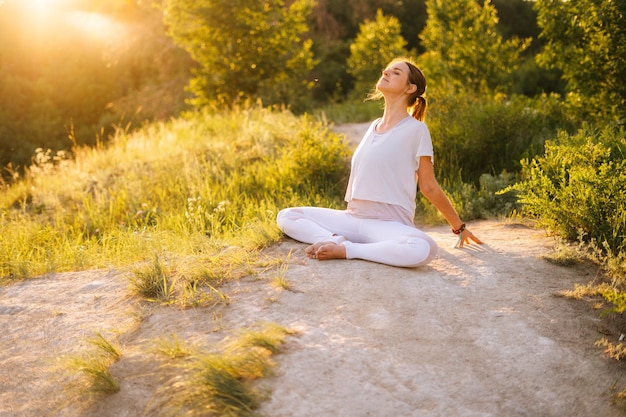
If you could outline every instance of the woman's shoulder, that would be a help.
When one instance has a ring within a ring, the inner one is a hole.
[[[413,133],[416,133],[421,135],[425,134],[429,134],[429,130],[426,124],[422,121],[416,119],[412,117],[408,117],[403,124],[407,130]]]
[[[413,117],[408,117],[407,119],[407,123],[410,125],[420,129],[428,129],[428,128],[425,122],[418,120]]]

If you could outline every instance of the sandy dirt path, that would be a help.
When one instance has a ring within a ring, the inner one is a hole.
[[[452,248],[455,238],[445,226],[425,228],[442,247],[438,258],[425,268],[401,269],[358,260],[321,262],[304,258],[304,245],[288,240],[271,249],[278,257],[293,253],[285,276],[292,290],[278,290],[268,279],[244,279],[225,288],[232,301],[227,306],[182,310],[170,307],[149,307],[128,296],[125,274],[116,270],[60,274],[0,288],[0,417],[49,415],[120,416],[156,415],[154,410],[144,414],[159,385],[157,363],[147,349],[151,340],[176,333],[180,339],[209,345],[223,338],[229,330],[264,322],[274,322],[301,332],[288,338],[284,352],[277,356],[276,375],[261,383],[272,390],[271,398],[262,405],[260,412],[267,417],[352,416],[478,416],[607,417],[623,415],[611,402],[612,385],[624,375],[593,343],[602,336],[617,340],[588,303],[553,296],[557,292],[591,280],[595,271],[585,266],[558,267],[538,257],[549,252],[554,242],[540,230],[505,222],[485,221],[472,224],[472,230],[488,244],[460,249]],[[51,366],[59,356],[85,348],[84,340],[95,332],[120,332],[123,343],[123,359],[112,368],[122,390],[83,412],[71,407],[55,413],[53,405],[65,398]]]
[[[293,349],[281,359],[281,372],[273,384],[274,394],[263,410],[270,416],[533,416],[607,416],[622,415],[610,405],[609,389],[616,377],[615,370],[593,345],[602,330],[598,316],[582,303],[554,297],[555,292],[590,280],[589,270],[557,267],[537,258],[552,243],[539,232],[518,225],[483,222],[472,227],[489,244],[462,249],[450,248],[454,241],[446,227],[428,230],[442,247],[440,257],[427,267],[405,270],[357,261],[348,266],[339,262],[320,263],[313,261],[291,269],[291,277],[298,292],[283,295],[279,304],[270,308],[259,307],[254,314],[271,320],[292,317],[289,325],[303,330],[303,336],[293,342]]]

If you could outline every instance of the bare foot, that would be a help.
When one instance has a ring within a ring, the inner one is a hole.
[[[344,245],[339,245],[333,242],[320,242],[314,244],[307,247],[305,251],[306,255],[310,258],[321,260],[336,259],[346,259],[346,253]]]
[[[318,250],[321,246],[331,242],[318,242],[309,246],[305,249],[305,253],[307,257],[315,259],[317,256],[316,254]]]

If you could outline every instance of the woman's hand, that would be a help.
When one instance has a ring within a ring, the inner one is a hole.
[[[471,240],[478,244],[483,244],[483,242],[472,233],[469,229],[465,228],[459,234],[459,239],[455,247],[459,247],[460,248],[462,247],[466,244],[471,244],[470,240]]]

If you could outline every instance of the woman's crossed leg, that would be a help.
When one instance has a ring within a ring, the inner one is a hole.
[[[321,260],[338,258],[361,259],[395,266],[412,267],[427,264],[436,256],[438,248],[434,240],[419,229],[398,222],[358,218],[343,210],[312,207],[296,207],[280,210],[276,221],[283,232],[295,240],[311,244],[306,250],[307,256]]]

